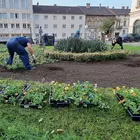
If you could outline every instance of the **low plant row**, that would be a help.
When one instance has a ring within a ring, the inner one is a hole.
[[[96,84],[94,85],[87,81],[88,82],[82,82],[73,83],[72,85],[64,83],[52,82],[48,84],[39,83],[39,82],[33,83],[35,82],[29,82],[29,84],[26,83],[22,81],[20,82],[8,80],[0,80],[0,103],[5,103],[14,104],[19,103],[21,107],[28,108],[41,108],[47,105],[49,105],[53,107],[64,107],[74,105],[78,107],[84,107],[82,108],[92,107],[102,109],[108,109],[112,106],[109,105],[109,99],[107,95],[104,91],[99,88],[98,88]],[[119,104],[123,104],[124,107],[132,118],[133,120],[140,121],[140,89],[121,87],[123,88],[118,87],[115,89],[113,89],[113,91],[117,97],[118,101],[119,99]]]
[[[46,51],[45,55],[48,59],[48,57],[52,59],[55,59],[67,61],[72,61],[87,62],[97,61],[108,60],[112,60],[123,59],[127,57],[128,55],[127,51],[114,51],[110,52],[98,53],[73,53],[57,52],[48,52]]]
[[[6,65],[7,60],[9,56],[8,51],[6,48],[0,48],[0,65],[5,67],[6,68],[10,70],[20,69],[24,69],[24,66],[18,55],[15,53],[14,60],[13,59],[13,64],[11,65]],[[31,56],[30,57],[30,63],[32,66],[37,65],[39,65],[45,63],[55,62],[55,60],[51,60],[51,59],[45,57],[45,52],[44,54],[45,48],[33,47],[35,54],[36,59],[36,63],[33,63],[33,60]],[[2,49],[2,53],[1,51]]]

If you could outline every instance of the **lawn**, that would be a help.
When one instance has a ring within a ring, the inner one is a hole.
[[[72,106],[68,108],[52,108],[48,105],[44,108],[40,110],[27,109],[23,109],[16,105],[16,106],[0,104],[0,138],[3,140],[12,140],[10,139],[17,140],[138,140],[140,136],[140,127],[139,122],[135,122],[131,120],[131,119],[127,114],[122,106],[118,104],[118,103],[111,89],[102,89],[102,91],[106,90],[105,91],[107,99],[109,102],[110,108],[109,110],[105,110],[94,108],[79,108]],[[61,134],[57,133],[57,129],[63,129],[64,132]]]
[[[96,108],[78,108],[74,106],[70,106],[69,108],[51,108],[48,103],[45,108],[41,109],[24,109],[20,108],[18,104],[14,106],[9,104],[4,104],[0,103],[0,140],[139,140],[140,136],[140,123],[132,121],[131,119],[125,111],[125,110],[122,106],[118,104],[116,98],[111,89],[106,88],[101,90],[106,96],[106,101],[108,101],[110,108],[105,110]],[[123,47],[128,50],[137,52],[140,48],[140,47],[128,46]],[[52,51],[54,48],[51,46],[45,47],[48,51]],[[63,133],[59,134],[57,131],[58,129],[62,129]],[[2,51],[8,51],[5,47]],[[116,50],[120,47],[116,46]],[[38,46],[33,46],[36,47]]]

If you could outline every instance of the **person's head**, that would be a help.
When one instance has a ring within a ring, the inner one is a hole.
[[[115,46],[116,42],[117,42],[115,37],[112,41],[112,46]]]

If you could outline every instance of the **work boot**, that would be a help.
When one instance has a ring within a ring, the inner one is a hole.
[[[36,67],[32,67],[28,69],[26,70],[32,70],[36,69]]]

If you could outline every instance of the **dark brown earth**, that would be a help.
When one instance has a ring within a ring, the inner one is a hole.
[[[1,67],[0,68],[0,77],[7,78],[11,77],[15,79],[30,80],[37,81],[41,81],[44,77],[46,82],[54,81],[70,83],[73,83],[79,80],[82,81],[89,81],[93,83],[97,83],[99,87],[112,87],[121,86],[125,85],[131,87],[140,87],[140,56],[138,57],[129,57],[128,59],[115,61],[95,62],[90,63],[86,63],[72,62],[62,61],[57,63],[51,64],[45,64],[37,66],[35,70],[30,71],[22,70],[13,71],[9,71]]]

